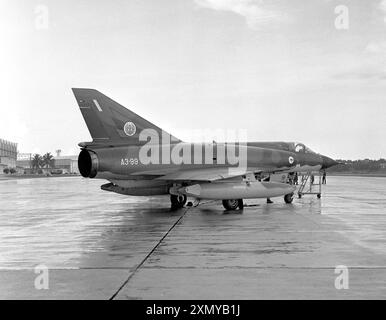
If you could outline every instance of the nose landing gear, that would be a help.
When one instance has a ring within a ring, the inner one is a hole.
[[[291,194],[286,194],[284,197],[284,199],[285,203],[290,204],[293,202],[294,197],[294,193],[289,193]]]

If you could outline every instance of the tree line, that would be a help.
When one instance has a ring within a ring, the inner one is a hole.
[[[328,172],[377,172],[382,171],[386,172],[386,159],[382,158],[378,160],[363,159],[365,160],[344,160],[342,159],[336,160],[342,164],[340,164],[335,166],[328,169]]]
[[[54,159],[53,155],[49,152],[43,155],[38,154],[34,154],[33,158],[31,160],[31,168],[34,170],[38,170],[44,168],[52,168],[54,165]]]

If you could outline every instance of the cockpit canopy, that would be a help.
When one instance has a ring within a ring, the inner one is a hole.
[[[302,143],[298,142],[251,142],[247,145],[253,146],[272,149],[282,150],[296,153],[315,154],[317,154],[315,152],[306,146]]]
[[[289,144],[291,145],[290,149],[292,149],[291,151],[298,153],[310,153],[315,154],[315,152],[306,146],[302,143],[300,143],[294,142]]]

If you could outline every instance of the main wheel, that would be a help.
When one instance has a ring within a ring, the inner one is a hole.
[[[284,197],[284,199],[285,203],[290,204],[292,203],[294,195],[293,193],[289,193],[291,194],[286,194]]]
[[[171,209],[174,210],[182,208],[186,203],[187,199],[187,196],[182,194],[180,195],[170,195],[171,205]]]
[[[223,205],[226,210],[236,210],[239,206],[241,210],[243,207],[243,203],[242,199],[232,199],[228,200],[223,200],[222,203]]]

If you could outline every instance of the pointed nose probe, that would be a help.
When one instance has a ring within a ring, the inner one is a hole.
[[[328,157],[324,156],[322,156],[322,168],[325,169],[336,165],[339,164],[338,162]]]

